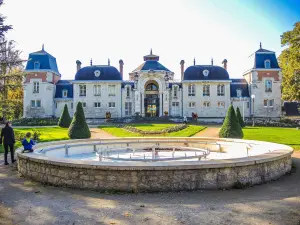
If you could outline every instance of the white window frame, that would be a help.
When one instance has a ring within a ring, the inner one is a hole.
[[[41,108],[42,107],[42,103],[41,100],[37,99],[39,100],[31,100],[30,107],[32,108]],[[40,106],[38,107],[37,104],[38,106],[37,102],[40,102]],[[34,102],[34,107],[32,103]]]
[[[268,59],[264,61],[264,65],[266,69],[271,69],[271,63],[269,59]],[[267,63],[270,63],[268,65],[270,66],[268,67],[267,68]]]
[[[263,103],[264,107],[268,107],[268,99],[264,99]],[[266,104],[265,105],[265,103],[266,103]]]
[[[217,103],[217,107],[220,108],[225,108],[225,102],[224,101],[220,101]]]
[[[82,107],[85,108],[86,108],[87,104],[86,106],[86,102],[80,102],[82,103]]]
[[[132,102],[125,102],[125,116],[132,116],[132,111],[133,113],[132,108],[133,110],[132,103]]]
[[[172,102],[172,109],[171,107],[172,116],[180,116],[180,111],[179,102]]]
[[[108,105],[109,108],[115,108],[116,106],[115,102],[109,102]]]
[[[273,85],[273,81],[270,79],[266,79],[265,82],[265,92],[272,92]],[[271,87],[268,87],[269,86]]]
[[[177,98],[178,96],[178,91],[179,87],[176,85],[174,85],[173,88],[173,98]]]
[[[130,86],[126,86],[126,98],[130,98],[130,93],[131,89]]]
[[[203,85],[203,96],[210,96],[210,85]]]
[[[108,96],[116,96],[116,85],[108,85]]]
[[[39,83],[41,82],[35,81],[33,83],[33,93],[39,93],[39,85],[40,87]]]
[[[195,84],[189,84],[188,87],[188,96],[195,96],[196,93],[194,92],[196,92],[195,88]]]
[[[275,103],[274,99],[268,99],[268,107],[272,107],[270,108],[274,107],[274,101]],[[273,104],[272,105],[270,104],[272,101]]]
[[[93,89],[94,96],[101,96],[101,85],[95,85],[94,84]]]
[[[204,101],[203,103],[203,107],[206,108],[210,108],[210,102],[208,101]]]
[[[240,89],[236,89],[238,99],[239,98],[243,97],[242,96],[242,89],[238,88]]]
[[[195,108],[196,106],[196,102],[192,101],[190,102],[188,102],[188,108]]]
[[[62,96],[63,98],[67,98],[68,96],[68,90],[64,89],[63,91],[62,89]]]
[[[101,108],[101,102],[94,102],[94,108]]]
[[[217,85],[217,96],[225,96],[225,85],[224,84],[221,84]]]
[[[80,84],[79,87],[79,96],[82,97],[86,97],[86,92],[87,88],[86,90],[86,85],[82,84]]]

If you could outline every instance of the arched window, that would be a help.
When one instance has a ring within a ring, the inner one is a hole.
[[[194,84],[190,84],[188,87],[188,96],[195,96],[195,85]]]
[[[266,70],[267,69],[271,68],[270,60],[266,60],[264,61],[265,65]]]
[[[146,86],[146,91],[157,91],[158,89],[157,85],[153,83],[151,83]]]
[[[67,98],[68,94],[68,90],[64,89],[63,91],[62,89],[62,94],[63,98]]]
[[[242,90],[241,89],[237,89],[236,91],[237,93],[237,97],[242,97]]]
[[[224,96],[225,94],[225,85],[223,84],[219,85],[217,87],[217,95],[220,96]]]
[[[40,63],[38,62],[34,62],[34,69],[37,69],[35,70],[40,69]]]
[[[203,96],[210,96],[210,85],[204,85],[203,88]]]

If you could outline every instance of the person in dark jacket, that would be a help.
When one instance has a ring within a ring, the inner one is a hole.
[[[24,151],[23,149],[22,153],[27,152],[33,152],[33,145],[35,145],[35,143],[31,138],[31,134],[29,131],[27,134],[26,132],[26,137],[23,139],[22,144],[24,147]]]
[[[11,157],[11,161],[13,164],[16,160],[14,158],[14,151],[15,137],[13,129],[10,122],[6,122],[6,124],[4,128],[3,127],[1,131],[1,135],[0,144],[2,144],[3,142],[5,152],[4,157],[5,155],[5,165],[7,165],[9,164],[7,160],[8,151],[8,147],[10,149]]]

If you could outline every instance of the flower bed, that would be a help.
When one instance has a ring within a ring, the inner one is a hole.
[[[288,119],[284,119],[277,121],[269,119],[266,119],[259,118],[255,119],[255,126],[260,126],[265,127],[263,126],[270,127],[288,127],[292,128],[295,127],[299,127],[299,124],[293,121]],[[252,118],[248,118],[246,119],[245,120],[245,124],[249,126],[253,124],[253,120]]]
[[[141,130],[135,127],[126,125],[118,125],[118,128],[121,128],[126,130],[130,132],[138,133],[144,135],[158,135],[162,134],[175,132],[180,131],[188,127],[188,125],[184,124],[179,124],[181,125],[172,126],[161,130],[155,131],[149,131]]]

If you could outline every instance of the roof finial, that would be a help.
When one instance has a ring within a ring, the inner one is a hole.
[[[42,44],[42,51],[44,51],[44,44]]]
[[[194,56],[194,62],[193,60],[194,63],[194,67],[196,63],[195,57]]]
[[[213,65],[213,57],[211,60],[211,65]]]
[[[110,59],[108,57],[108,66],[110,66]]]
[[[90,66],[92,66],[92,57],[90,61]]]
[[[262,43],[260,41],[260,49],[262,49]]]
[[[151,47],[150,54],[151,56],[152,54],[152,49]]]

